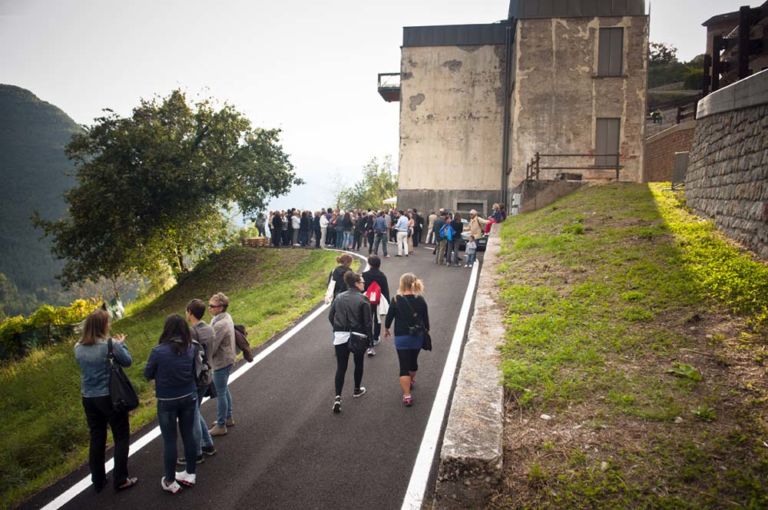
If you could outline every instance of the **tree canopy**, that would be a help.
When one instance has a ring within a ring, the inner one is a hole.
[[[677,55],[677,48],[668,44],[656,42],[650,42],[649,44],[650,62],[649,60],[650,65],[664,65],[678,62]]]
[[[398,177],[392,170],[391,156],[386,156],[381,163],[374,157],[364,166],[362,179],[350,187],[343,188],[339,193],[337,199],[337,204],[344,209],[372,209],[376,210],[382,207],[384,200],[397,194],[398,184]]]
[[[111,279],[134,272],[151,277],[159,271],[170,269],[174,275],[187,271],[188,263],[208,254],[223,242],[226,235],[225,220],[221,212],[237,205],[243,214],[253,213],[264,208],[270,198],[286,193],[293,184],[301,184],[279,142],[279,130],[253,128],[247,118],[228,104],[217,108],[209,98],[190,105],[182,91],[174,90],[167,97],[141,101],[129,117],[121,117],[109,109],[81,134],[76,134],[66,148],[67,155],[75,164],[77,185],[64,196],[70,211],[64,219],[51,222],[36,218],[36,223],[53,241],[53,253],[66,260],[61,279],[66,286],[82,280]]]

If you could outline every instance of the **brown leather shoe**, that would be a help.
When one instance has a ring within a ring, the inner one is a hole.
[[[217,424],[209,430],[210,435],[215,437],[218,436],[222,436],[227,434],[228,432],[226,426],[220,426]]]

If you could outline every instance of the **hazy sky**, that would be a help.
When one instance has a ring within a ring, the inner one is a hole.
[[[377,72],[398,72],[403,26],[488,23],[506,18],[509,0],[323,0],[218,0],[0,0],[0,82],[27,88],[42,99],[60,107],[78,123],[89,124],[106,106],[125,116],[140,99],[168,93],[179,86],[192,97],[203,96],[229,102],[249,117],[255,126],[283,128],[283,146],[306,184],[272,203],[278,207],[293,206],[315,208],[329,203],[338,180],[351,184],[370,157],[391,155],[397,163],[399,103],[385,103],[377,93]],[[651,40],[675,44],[683,61],[705,51],[705,33],[701,23],[713,15],[734,10],[750,2],[735,0],[655,0],[651,6]]]

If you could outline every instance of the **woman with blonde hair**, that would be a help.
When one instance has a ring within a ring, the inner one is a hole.
[[[138,482],[137,478],[128,476],[127,464],[128,460],[130,433],[128,411],[115,411],[112,405],[109,386],[110,376],[109,347],[111,343],[114,362],[126,368],[132,364],[132,358],[125,344],[125,335],[109,336],[109,313],[102,309],[97,309],[86,318],[82,338],[75,346],[75,357],[80,368],[82,403],[90,433],[89,462],[92,482],[96,492],[101,492],[108,482],[105,471],[105,451],[107,435],[107,424],[111,428],[114,441],[114,490],[119,491],[131,488]]]
[[[402,400],[405,406],[409,407],[414,403],[411,393],[415,383],[415,379],[418,368],[418,355],[423,345],[424,335],[430,330],[427,304],[422,295],[424,288],[423,282],[412,273],[406,273],[401,276],[397,296],[393,299],[385,320],[385,338],[389,338],[391,334],[390,329],[392,322],[395,321],[395,342],[399,363],[399,380],[403,395]]]

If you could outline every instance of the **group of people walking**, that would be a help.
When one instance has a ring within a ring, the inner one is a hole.
[[[350,356],[355,361],[353,398],[364,396],[368,390],[362,385],[365,358],[374,357],[382,336],[386,339],[393,337],[399,365],[398,375],[403,406],[412,407],[420,350],[431,349],[429,314],[422,281],[410,271],[400,276],[396,296],[391,297],[387,278],[381,270],[382,259],[377,254],[381,245],[383,257],[388,257],[387,244],[393,240],[397,245],[397,256],[409,256],[421,240],[424,223],[417,211],[305,211],[274,212],[262,220],[265,231],[271,225],[274,246],[291,245],[307,246],[314,240],[316,247],[327,246],[355,250],[367,246],[369,269],[360,275],[351,270],[352,256],[346,253],[337,258],[338,265],[328,278],[331,289],[329,319],[333,332],[333,344],[337,363],[334,381],[335,393],[332,408],[334,413],[341,413],[343,387]],[[226,435],[235,424],[228,380],[236,358],[235,324],[228,311],[229,299],[222,293],[216,293],[206,302],[195,298],[186,305],[184,317],[176,313],[167,317],[157,345],[152,349],[144,369],[144,377],[155,382],[158,420],[163,441],[163,466],[162,489],[173,494],[196,483],[196,466],[217,452],[212,438]],[[124,335],[110,335],[110,319],[107,311],[99,308],[86,318],[81,339],[75,346],[75,357],[80,367],[82,403],[90,434],[89,465],[94,489],[100,493],[109,482],[104,467],[107,426],[111,428],[114,441],[114,491],[122,491],[135,486],[139,480],[128,473],[129,427],[128,412],[114,409],[110,395],[110,362],[127,368],[133,361]],[[434,245],[437,263],[458,264],[458,247],[464,225],[460,214],[442,210],[429,214],[426,243]],[[468,222],[470,234],[465,265],[471,267],[475,260],[476,240],[492,223],[504,221],[506,215],[502,207],[494,204],[494,216],[484,220],[472,209]],[[204,396],[216,397],[216,420],[209,428],[202,417],[200,406]],[[366,339],[364,349],[352,349],[354,336]],[[181,436],[184,456],[177,457],[177,430]],[[212,317],[210,325],[203,320],[206,308]],[[185,468],[177,473],[176,464]]]
[[[223,293],[215,293],[207,302],[195,298],[187,304],[184,317],[176,313],[167,317],[157,345],[152,349],[144,369],[144,377],[154,381],[158,421],[163,442],[163,459],[164,475],[160,481],[163,490],[176,495],[183,486],[194,486],[196,482],[196,466],[208,456],[216,454],[213,437],[227,435],[229,427],[233,427],[232,398],[228,386],[228,380],[236,358],[235,327],[231,316],[227,311],[229,300]],[[99,308],[86,318],[81,339],[75,346],[75,356],[80,368],[82,401],[90,433],[89,464],[94,489],[100,493],[108,483],[104,466],[107,426],[111,428],[114,441],[114,491],[130,489],[139,482],[128,474],[129,425],[128,412],[114,408],[110,395],[110,359],[122,367],[129,367],[133,361],[124,335],[110,335],[110,319],[107,311]],[[209,430],[200,412],[200,404],[206,395],[215,396],[217,401],[217,416]],[[181,434],[184,456],[177,458],[177,431]],[[206,324],[203,319],[207,307],[212,317],[211,324]],[[177,463],[185,468],[179,472],[175,471]]]
[[[405,273],[400,277],[397,295],[390,300],[388,280],[381,270],[381,258],[376,255],[368,256],[369,269],[360,275],[351,270],[352,257],[348,254],[343,254],[337,258],[338,266],[329,276],[329,287],[333,287],[333,298],[328,316],[333,332],[333,342],[337,363],[335,378],[335,395],[332,407],[333,413],[341,413],[342,392],[350,355],[354,358],[354,381],[353,398],[362,397],[367,391],[362,384],[365,358],[375,356],[375,346],[381,342],[383,316],[383,338],[392,338],[391,326],[394,322],[394,342],[399,364],[399,381],[402,392],[403,406],[410,407],[413,403],[412,391],[415,386],[419,354],[422,349],[431,349],[431,344],[425,342],[429,334],[429,317],[427,304],[423,296],[424,288],[423,282],[412,273]],[[355,349],[353,339],[356,335],[365,338],[368,346],[367,350]]]

